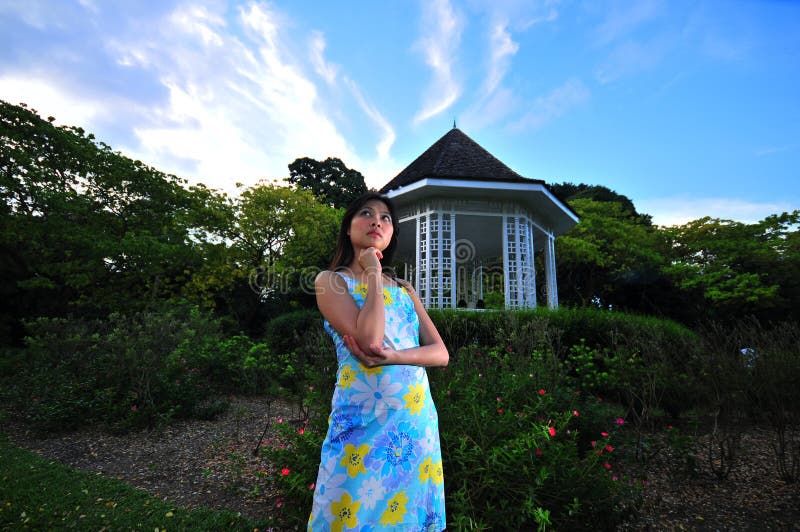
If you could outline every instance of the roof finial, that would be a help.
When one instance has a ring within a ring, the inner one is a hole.
[[[456,123],[456,119],[454,117],[453,128],[453,129],[457,129]]]

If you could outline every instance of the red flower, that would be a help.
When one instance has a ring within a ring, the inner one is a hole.
[[[137,411],[137,407],[138,406],[134,405],[131,407],[131,411],[135,412]]]
[[[622,418],[617,418],[615,422],[617,423],[615,424],[621,425],[625,424],[625,420]]]
[[[548,432],[551,437],[557,436],[556,435],[556,430],[554,427],[550,426],[548,429]]]
[[[537,456],[541,456],[543,453],[541,449],[536,449],[535,453]]]
[[[603,464],[603,467],[607,469],[611,469],[612,465],[607,462]]]
[[[595,447],[597,442],[595,441],[591,441],[590,443],[592,447]]]
[[[290,469],[285,467],[281,470],[281,475],[284,476],[286,476],[290,474]]]
[[[546,391],[544,389],[540,389],[539,391],[538,389],[538,393],[540,396],[544,396],[546,393]]]
[[[278,498],[276,501],[276,507],[280,508],[282,506],[283,502],[281,498]]]
[[[606,451],[609,452],[613,452],[614,448],[610,445],[607,445],[605,448]]]
[[[578,417],[579,417],[579,412],[577,410],[573,410],[573,416]]]
[[[304,434],[304,428],[300,428],[297,433],[301,435]]]
[[[310,490],[314,490],[315,486],[315,483],[312,483],[310,484],[308,489]]]
[[[609,436],[610,435],[606,432],[601,432],[601,436],[604,437],[604,438]]]
[[[502,408],[498,408],[497,411],[498,414],[502,414],[503,413],[503,409]]]

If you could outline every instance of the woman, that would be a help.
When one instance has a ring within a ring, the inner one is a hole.
[[[446,366],[449,358],[443,341],[412,287],[383,271],[396,248],[399,228],[393,205],[388,198],[374,192],[362,195],[349,206],[344,215],[333,261],[329,270],[320,273],[315,280],[317,303],[336,348],[338,368],[328,431],[324,442],[308,530],[413,530],[440,531],[445,528],[444,490],[437,414],[430,393],[425,366]]]

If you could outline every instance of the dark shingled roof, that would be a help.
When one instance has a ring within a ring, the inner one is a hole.
[[[442,178],[512,182],[544,183],[544,181],[525,178],[512,170],[460,130],[454,127],[395,177],[380,189],[382,193],[411,184],[424,178]]]

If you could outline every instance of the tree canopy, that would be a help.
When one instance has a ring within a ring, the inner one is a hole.
[[[335,208],[345,208],[356,198],[367,191],[363,175],[359,171],[347,168],[345,164],[338,158],[328,158],[322,162],[306,157],[301,157],[289,164],[290,175],[286,180],[300,188],[310,191],[316,196]]]

